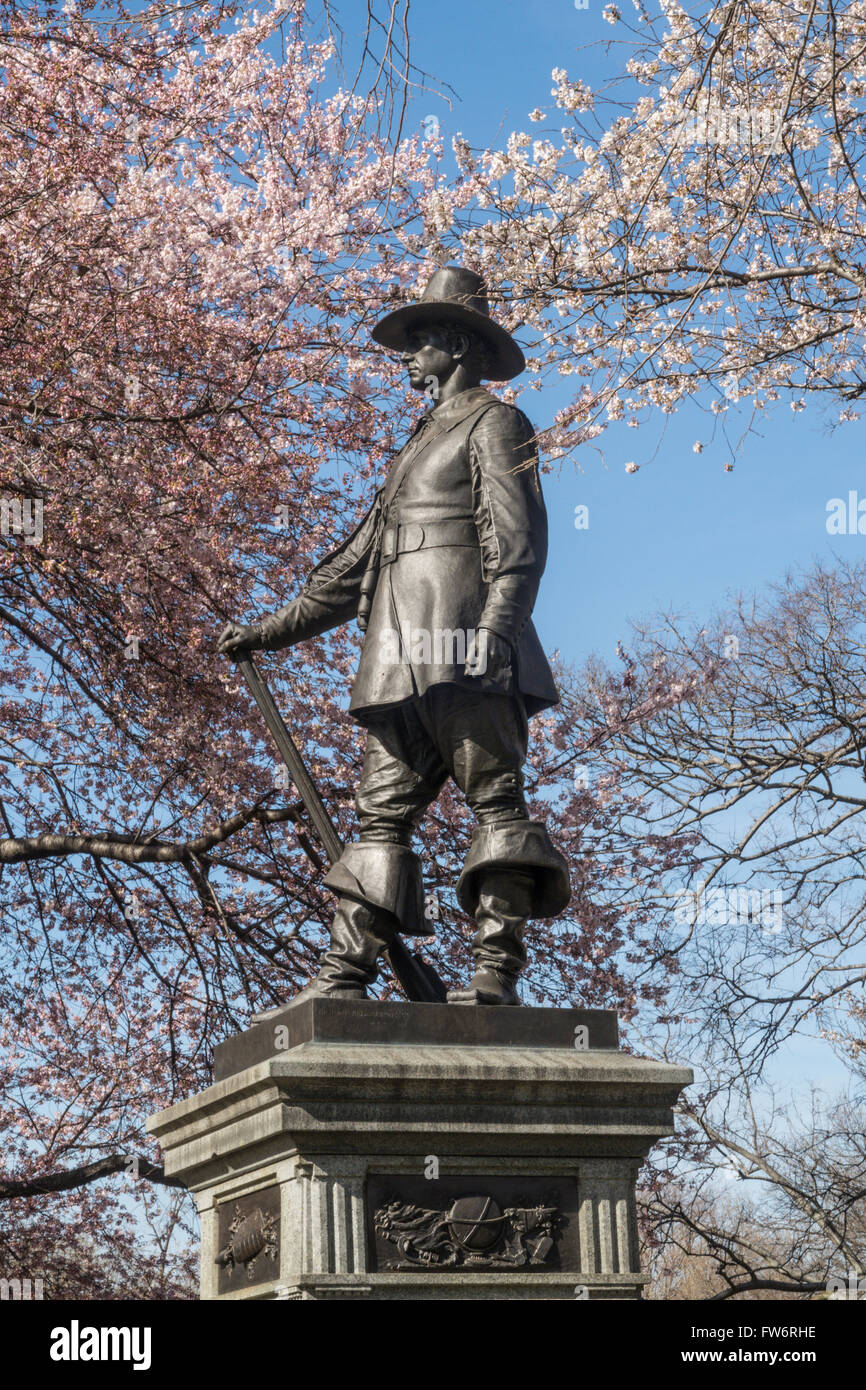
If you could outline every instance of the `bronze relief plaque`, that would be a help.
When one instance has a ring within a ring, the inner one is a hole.
[[[510,1271],[579,1271],[579,1248],[577,1180],[569,1177],[502,1177],[496,1176],[425,1178],[421,1176],[376,1174],[368,1178],[367,1205],[371,1252],[376,1271]]]

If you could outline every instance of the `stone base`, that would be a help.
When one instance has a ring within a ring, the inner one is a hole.
[[[421,1275],[410,1279],[402,1274],[374,1274],[350,1277],[333,1275],[325,1278],[309,1279],[275,1290],[268,1298],[303,1300],[372,1298],[376,1300],[554,1300],[597,1299],[632,1300],[640,1297],[639,1287],[646,1282],[645,1276],[609,1277],[587,1276],[588,1281],[577,1286],[571,1274],[537,1274],[521,1278],[520,1273],[486,1275],[457,1272],[451,1274]]]
[[[693,1075],[687,1069],[634,1058],[617,1050],[616,1015],[605,1011],[506,1009],[313,1000],[218,1047],[214,1086],[152,1118],[148,1127],[164,1149],[166,1174],[181,1178],[195,1196],[202,1222],[202,1299],[635,1299],[645,1281],[639,1270],[634,1190],[639,1165],[654,1141],[673,1132],[672,1106]]]

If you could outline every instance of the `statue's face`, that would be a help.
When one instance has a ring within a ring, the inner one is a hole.
[[[452,354],[444,337],[434,324],[428,327],[422,325],[412,330],[407,339],[407,345],[401,355],[409,377],[410,385],[416,390],[429,392],[432,384],[441,388],[454,372],[459,364],[461,358]]]

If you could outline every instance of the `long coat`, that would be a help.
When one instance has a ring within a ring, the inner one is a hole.
[[[357,616],[366,633],[350,706],[351,713],[362,723],[442,682],[509,693],[520,690],[528,715],[559,702],[554,679],[530,617],[547,555],[547,522],[531,425],[523,413],[478,386],[445,401],[423,416],[356,530],[311,572],[298,598],[260,623],[265,645],[273,649],[311,638]],[[472,633],[483,626],[499,634],[512,648],[511,669],[498,679],[464,676],[465,650]]]

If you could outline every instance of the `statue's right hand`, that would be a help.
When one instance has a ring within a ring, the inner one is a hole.
[[[218,639],[217,646],[218,652],[232,659],[239,659],[262,647],[262,636],[259,628],[255,626],[246,626],[232,622],[226,625]]]

